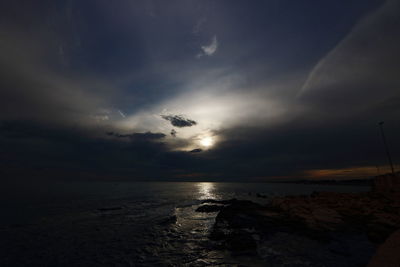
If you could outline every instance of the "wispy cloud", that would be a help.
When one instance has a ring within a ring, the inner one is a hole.
[[[332,104],[332,98],[335,94],[335,100],[341,99],[338,103],[347,104],[352,100],[352,108],[365,108],[365,104],[376,103],[379,98],[382,102],[388,95],[391,98],[397,94],[399,85],[396,71],[390,71],[399,69],[399,54],[395,52],[400,43],[399,30],[400,22],[395,19],[400,10],[400,2],[395,0],[388,0],[383,6],[359,21],[342,41],[324,57],[317,64],[310,73],[306,81],[296,96],[303,99],[310,98],[319,101],[323,99]],[[362,104],[356,106],[355,101],[360,99]],[[353,96],[362,95],[362,98],[355,97],[351,97],[351,93]],[[346,109],[346,117],[349,110],[349,105]],[[359,45],[364,43],[368,43],[368,45]],[[337,108],[337,102],[335,102],[335,108]]]
[[[120,110],[118,110],[118,113],[124,118],[126,118],[126,115]]]
[[[219,44],[216,35],[214,35],[212,39],[210,44],[209,45],[201,46],[201,48],[203,52],[198,55],[198,57],[200,57],[204,55],[211,56],[216,53]]]

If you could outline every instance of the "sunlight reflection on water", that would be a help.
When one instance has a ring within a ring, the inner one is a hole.
[[[198,191],[199,195],[199,199],[203,200],[206,199],[214,199],[216,198],[215,189],[215,184],[210,182],[199,182],[201,183],[197,183]]]

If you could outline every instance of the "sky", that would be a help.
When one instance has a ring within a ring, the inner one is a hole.
[[[400,162],[400,9],[400,0],[297,1],[281,0],[252,1],[204,0],[129,0],[114,1],[98,0],[32,1],[16,0],[0,2],[0,170],[4,179],[126,180],[139,181],[259,181],[302,179],[344,179],[369,177],[389,170],[378,124],[382,120],[391,155],[397,169]]]

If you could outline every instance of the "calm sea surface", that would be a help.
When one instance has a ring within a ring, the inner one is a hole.
[[[204,199],[248,199],[260,202],[268,200],[256,197],[257,193],[269,196],[301,194],[309,194],[314,191],[357,192],[368,191],[369,187],[357,186],[307,185],[295,184],[243,183],[223,183],[171,182],[160,183],[122,182],[56,182],[31,185],[25,184],[18,187],[3,187],[1,204],[2,218],[0,224],[1,266],[90,266],[202,266],[222,264],[235,265],[234,259],[230,259],[222,252],[214,249],[207,236],[214,222],[215,213],[198,213],[194,211]]]

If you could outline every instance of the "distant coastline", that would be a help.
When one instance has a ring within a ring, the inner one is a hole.
[[[360,186],[372,186],[373,184],[373,178],[368,178],[366,179],[361,179],[341,180],[336,180],[332,179],[328,180],[307,180],[305,179],[301,180],[281,181],[273,181],[270,183],[275,183],[296,184],[309,184],[330,185],[339,185]]]

